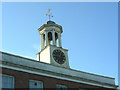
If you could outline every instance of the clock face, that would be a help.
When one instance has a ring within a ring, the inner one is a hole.
[[[65,55],[61,50],[57,49],[53,51],[53,57],[54,59],[57,63],[62,64],[64,63],[66,59]]]

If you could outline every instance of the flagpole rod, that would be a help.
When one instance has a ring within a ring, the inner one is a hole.
[[[49,22],[50,20],[50,13],[49,15]]]
[[[50,22],[50,17],[51,11],[50,13],[51,9],[49,9],[49,20]]]

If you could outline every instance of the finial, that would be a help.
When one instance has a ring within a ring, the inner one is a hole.
[[[51,9],[48,9],[48,13],[47,11],[46,16],[50,17],[49,18],[49,22],[50,20],[50,18],[54,16],[52,15],[51,11],[50,13]]]

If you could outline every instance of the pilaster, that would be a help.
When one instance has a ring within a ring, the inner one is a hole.
[[[60,33],[58,33],[58,37],[59,47],[62,47],[61,42],[61,38]]]
[[[41,36],[41,51],[44,47],[44,44],[43,33]]]

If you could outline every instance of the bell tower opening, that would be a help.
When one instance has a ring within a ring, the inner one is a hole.
[[[48,39],[49,45],[53,44],[51,43],[52,39],[52,33],[50,32],[48,32]]]

